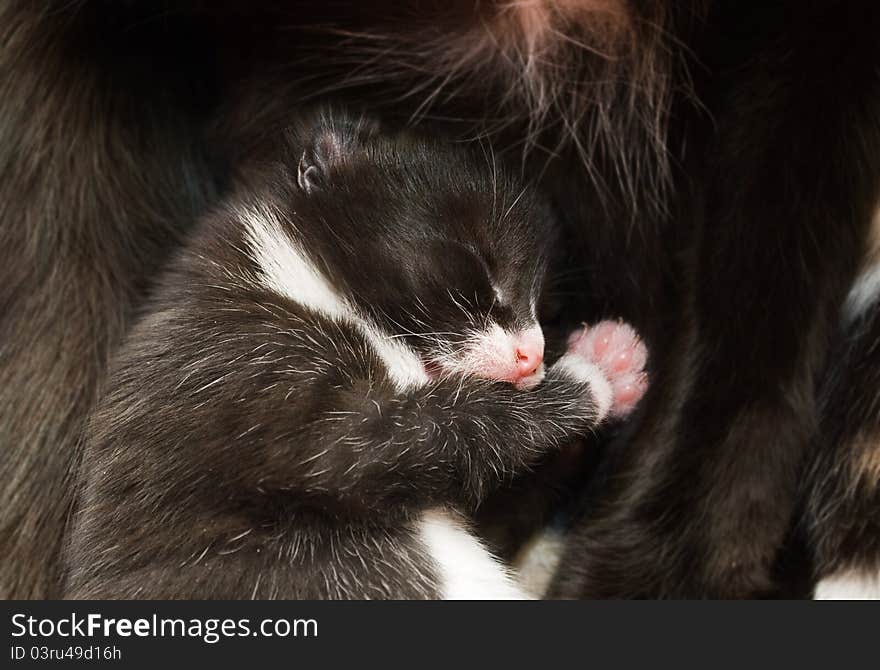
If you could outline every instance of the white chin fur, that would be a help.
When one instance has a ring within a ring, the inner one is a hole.
[[[517,370],[516,359],[518,345],[524,342],[530,343],[533,349],[543,351],[544,341],[543,333],[539,325],[536,323],[527,329],[511,332],[504,329],[497,324],[493,324],[485,330],[471,336],[469,344],[459,356],[436,361],[445,372],[453,375],[460,374],[471,375],[485,379],[508,381],[515,379]],[[517,382],[517,388],[531,388],[538,385],[543,379],[545,371],[542,363],[532,375]]]
[[[515,387],[520,390],[528,390],[537,387],[542,382],[546,375],[546,366],[542,363],[536,371],[535,373],[528,377],[522,379],[515,383]]]
[[[861,572],[853,570],[838,573],[820,581],[815,588],[814,600],[880,600],[880,572]]]
[[[517,586],[508,570],[496,559],[453,513],[440,509],[426,511],[418,525],[421,539],[437,568],[442,598],[448,600],[510,600],[528,599],[528,595]]]

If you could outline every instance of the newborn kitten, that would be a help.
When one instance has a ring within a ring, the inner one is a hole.
[[[408,136],[383,134],[363,120],[323,110],[286,131],[247,165],[233,193],[216,213],[203,220],[162,281],[148,311],[115,358],[103,399],[90,420],[78,504],[67,553],[68,596],[83,598],[521,598],[511,576],[470,533],[462,517],[494,489],[566,440],[597,425],[611,412],[625,414],[644,391],[645,350],[629,326],[608,323],[572,338],[570,352],[545,371],[543,334],[535,316],[553,235],[550,214],[534,193],[465,149]]]

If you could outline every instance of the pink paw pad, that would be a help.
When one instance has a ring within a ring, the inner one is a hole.
[[[613,393],[613,401],[610,413],[615,416],[622,417],[630,413],[647,390],[647,376],[644,370],[647,360],[647,349],[633,328],[624,322],[614,321],[603,321],[593,326],[585,325],[571,334],[568,341],[569,352],[574,353],[588,360],[601,369],[610,382]]]

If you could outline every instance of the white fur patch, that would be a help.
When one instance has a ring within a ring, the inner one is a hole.
[[[480,334],[471,336],[471,341],[467,352],[457,364],[460,371],[464,373],[476,372],[478,375],[490,377],[502,377],[508,367],[511,371],[515,368],[515,347],[511,334],[503,329],[498,325],[493,323],[489,328]]]
[[[245,224],[248,241],[262,273],[261,281],[266,288],[295,301],[304,307],[334,321],[351,325],[359,330],[381,358],[399,391],[428,384],[429,378],[418,355],[398,339],[392,339],[357,311],[353,305],[336,291],[308,255],[283,229],[280,223],[270,211],[246,209],[237,212]]]
[[[337,293],[305,253],[282,229],[278,221],[267,212],[249,211],[240,213],[246,225],[247,237],[254,254],[254,259],[262,271],[266,287],[295,301],[310,310],[336,321],[348,319],[353,311],[342,296]]]
[[[819,600],[880,600],[880,572],[869,573],[852,570],[839,573],[820,581],[815,588],[814,599]]]
[[[863,272],[856,280],[847,297],[844,307],[844,317],[849,321],[859,316],[875,302],[880,295],[880,263]]]
[[[613,389],[608,379],[599,367],[576,354],[567,353],[554,364],[554,369],[562,372],[576,381],[588,383],[593,394],[597,407],[598,417],[600,421],[606,417],[613,403]]]
[[[452,513],[439,509],[426,511],[419,524],[420,536],[439,572],[443,600],[497,600],[528,599],[527,595],[517,587],[509,572],[468,530]]]
[[[861,273],[855,281],[847,297],[843,310],[844,318],[848,321],[855,319],[880,298],[880,209],[879,207],[872,221],[865,264]]]
[[[565,546],[566,536],[564,532],[555,528],[546,528],[531,538],[519,552],[514,562],[518,582],[526,593],[535,598],[542,598],[546,593],[560,563]]]

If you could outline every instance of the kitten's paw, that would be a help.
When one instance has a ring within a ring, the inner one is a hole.
[[[602,369],[597,365],[579,354],[569,351],[554,364],[552,371],[580,383],[586,383],[589,387],[589,392],[584,399],[588,406],[595,409],[595,423],[600,422],[607,416],[612,407],[614,399],[614,393],[611,383]]]
[[[647,390],[647,376],[644,370],[647,360],[647,349],[632,327],[622,321],[603,321],[593,326],[585,325],[570,335],[568,342],[568,351],[563,359],[575,356],[596,366],[605,375],[611,390],[610,413],[614,416],[623,417],[630,413]]]

